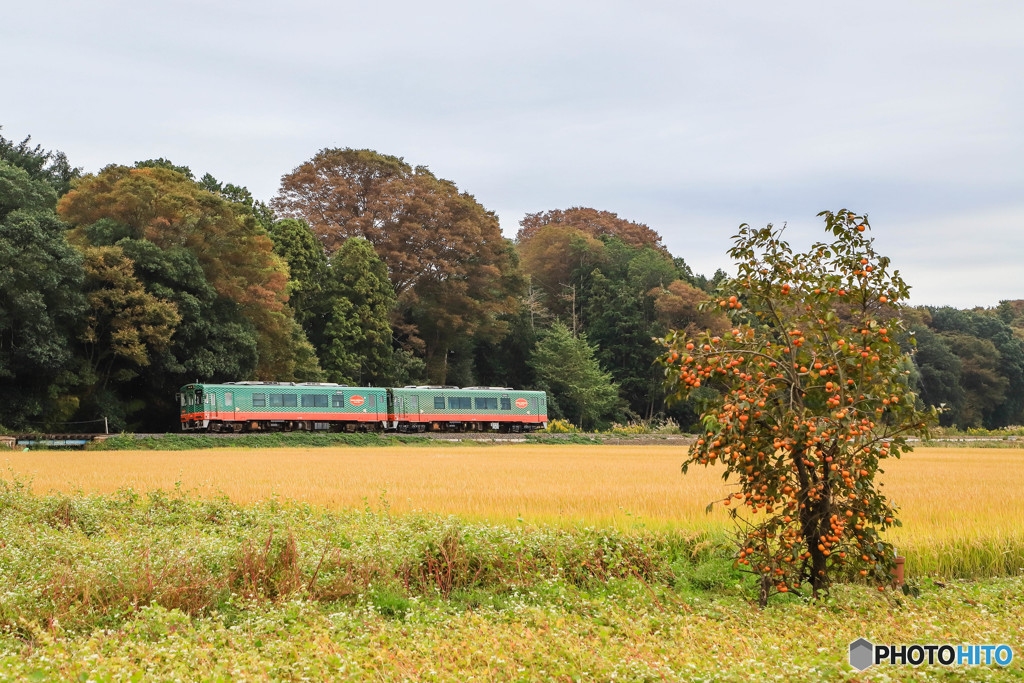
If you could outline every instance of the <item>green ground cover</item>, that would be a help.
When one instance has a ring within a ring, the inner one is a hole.
[[[0,680],[239,680],[268,677],[281,679],[742,680],[863,680],[846,662],[847,645],[860,636],[879,643],[1007,643],[1019,650],[1024,638],[1024,578],[1019,576],[973,581],[922,580],[919,599],[852,584],[839,585],[825,604],[808,604],[796,596],[782,596],[763,612],[756,610],[753,584],[731,564],[728,539],[720,535],[472,524],[450,517],[417,514],[391,515],[385,506],[337,513],[275,500],[244,508],[224,499],[202,501],[180,490],[139,493],[126,489],[112,496],[34,495],[26,484],[13,479],[0,484]],[[1019,660],[1006,669],[878,668],[868,672],[900,679],[1003,679],[1024,677]]]
[[[250,449],[255,448],[335,447],[343,446],[360,447],[378,447],[398,445],[437,445],[437,440],[424,436],[400,434],[354,433],[265,433],[222,437],[214,435],[198,434],[172,434],[148,436],[122,435],[91,443],[86,446],[89,450],[191,450],[229,447]],[[594,436],[579,434],[551,435],[540,433],[522,435],[523,442],[534,444],[569,445],[599,445],[634,440],[646,440],[664,438],[656,436],[614,435]],[[502,442],[478,441],[468,439],[464,441],[454,440],[444,442],[453,445],[485,445]]]

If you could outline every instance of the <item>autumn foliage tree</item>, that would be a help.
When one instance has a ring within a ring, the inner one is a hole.
[[[140,369],[150,364],[152,355],[168,347],[172,335],[181,318],[174,304],[147,292],[142,282],[136,277],[134,265],[120,247],[84,247],[85,294],[88,303],[81,336],[86,354],[85,360],[93,372],[97,390],[106,390],[109,382],[125,382],[135,377]]]
[[[237,305],[256,330],[258,358],[254,376],[261,379],[288,380],[310,372],[298,359],[300,351],[308,346],[285,303],[288,272],[282,260],[273,253],[273,243],[248,210],[204,189],[177,170],[160,166],[133,168],[111,165],[95,175],[89,175],[77,181],[73,189],[59,201],[57,210],[61,217],[73,226],[70,236],[75,243],[84,246],[116,246],[121,240],[149,242],[164,250],[184,249],[194,254],[206,279],[220,297]]]
[[[574,230],[594,238],[607,237],[616,237],[626,244],[635,248],[650,247],[667,253],[659,234],[647,225],[619,217],[616,213],[585,207],[573,207],[568,209],[559,209],[527,214],[520,222],[521,227],[516,238],[521,245],[527,243],[546,226],[558,226]]]
[[[368,150],[324,149],[282,178],[281,188],[271,205],[283,216],[306,220],[331,256],[347,239],[358,236],[368,241],[387,268],[397,299],[398,316],[395,321],[410,346],[423,349],[431,382],[445,383],[448,353],[458,342],[472,335],[494,340],[508,329],[501,316],[517,311],[516,297],[523,284],[514,271],[514,257],[500,230],[497,217],[449,180],[437,178],[425,166],[412,167],[402,159]]]
[[[607,260],[604,242],[575,228],[549,225],[538,229],[518,245],[523,269],[531,277],[531,287],[536,286],[539,299],[545,302],[548,309],[557,315],[570,314],[575,318],[579,307],[579,297],[584,283],[583,276],[588,275],[596,267]]]
[[[723,335],[672,333],[665,338],[668,351],[662,358],[671,394],[681,399],[703,385],[717,388],[721,397],[702,416],[703,430],[681,468],[720,465],[737,489],[721,500],[741,528],[737,562],[760,578],[760,601],[763,606],[772,593],[807,590],[819,598],[837,575],[860,575],[883,589],[893,581],[894,553],[883,532],[899,522],[877,479],[882,461],[910,450],[907,438],[925,432],[932,416],[920,411],[909,381],[910,359],[897,344],[902,332],[901,305],[910,290],[887,258],[876,253],[866,217],[845,211],[821,213],[832,242],[814,244],[807,253],[795,253],[777,229],[741,226],[730,252],[739,273],[722,284],[713,305],[728,313],[733,327]]]

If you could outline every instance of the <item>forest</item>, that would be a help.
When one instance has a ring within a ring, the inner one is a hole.
[[[716,309],[715,290],[726,274],[697,275],[680,255],[670,254],[656,230],[605,210],[581,206],[526,214],[514,239],[503,237],[496,215],[457,185],[405,160],[370,150],[324,149],[282,177],[278,194],[265,203],[241,187],[161,158],[84,173],[61,152],[0,137],[0,429],[7,431],[92,431],[106,419],[112,431],[170,431],[176,429],[175,391],[192,381],[322,381],[375,386],[430,384],[505,386],[546,390],[550,414],[589,430],[639,421],[673,423],[690,430],[715,388],[704,387],[685,402],[666,405],[663,368],[653,362],[665,350],[655,341],[672,329],[725,330],[726,317]],[[909,336],[900,343],[913,356],[913,378],[922,405],[939,407],[942,426],[991,429],[1024,423],[1024,299],[968,310],[930,306],[907,309]]]

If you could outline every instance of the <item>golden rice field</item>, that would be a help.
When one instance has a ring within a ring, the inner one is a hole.
[[[109,493],[126,486],[139,491],[174,488],[177,483],[200,496],[226,495],[236,502],[252,502],[274,497],[337,509],[387,506],[393,513],[423,511],[501,523],[532,523],[693,530],[729,526],[727,515],[719,505],[711,515],[705,514],[706,505],[726,492],[720,469],[697,469],[684,476],[678,470],[684,454],[677,446],[437,446],[427,447],[162,451],[11,452],[0,456],[4,476],[30,480],[37,494],[53,490]],[[908,559],[908,569],[952,575],[1017,574],[1024,569],[1024,449],[923,448],[885,465],[884,489],[900,508],[904,526],[890,538]]]

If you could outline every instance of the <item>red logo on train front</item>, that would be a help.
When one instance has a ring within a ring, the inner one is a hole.
[[[528,405],[528,400],[524,398],[518,398],[515,402],[516,407],[521,408],[526,408]]]
[[[358,395],[354,395],[350,397],[349,402],[354,406],[359,406],[363,405],[365,401],[364,397]]]

